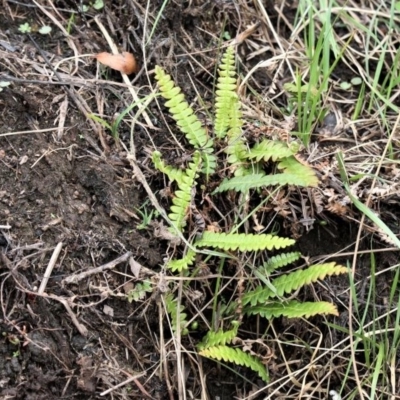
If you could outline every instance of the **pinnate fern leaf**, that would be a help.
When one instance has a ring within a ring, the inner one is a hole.
[[[347,273],[347,267],[336,265],[335,261],[330,263],[313,265],[305,269],[282,275],[275,279],[271,282],[275,290],[262,286],[258,286],[255,290],[248,292],[243,296],[242,301],[243,305],[251,304],[253,306],[260,303],[262,304],[271,298],[293,292],[301,287],[321,279],[321,280],[328,276],[337,275]]]
[[[194,261],[196,256],[196,252],[190,249],[189,249],[187,253],[183,258],[170,260],[167,264],[167,268],[171,270],[173,272],[180,272],[188,270],[189,266],[193,264]]]
[[[318,187],[318,179],[314,171],[310,166],[302,164],[293,157],[288,157],[281,160],[278,165],[278,168],[284,170],[284,174],[294,175],[298,181],[297,186],[310,187]]]
[[[233,108],[236,108],[239,103],[238,96],[236,93],[236,74],[235,70],[234,47],[228,47],[221,60],[219,67],[219,76],[217,86],[215,104],[215,113],[214,132],[217,138],[223,138],[226,134],[228,129],[232,127],[231,122],[232,117],[231,112]]]
[[[225,151],[228,155],[228,162],[236,175],[241,175],[246,174],[246,169],[245,164],[248,164],[247,152],[247,148],[243,138],[242,131],[243,121],[240,102],[237,90],[234,54],[234,47],[228,47],[221,61],[219,69],[219,76],[217,85],[215,107],[215,115],[214,132],[216,137],[221,139],[227,136],[228,140],[228,144]]]
[[[300,317],[308,318],[317,315],[328,314],[338,316],[337,308],[334,304],[327,302],[304,302],[302,303],[295,300],[287,302],[275,302],[247,308],[244,310],[247,315],[259,315],[262,317],[269,319],[273,317],[277,317],[284,316],[290,318],[302,318]]]
[[[245,366],[251,369],[257,373],[265,382],[269,381],[268,373],[266,367],[262,364],[260,360],[245,352],[238,348],[233,348],[226,346],[219,346],[209,347],[200,351],[199,354],[205,357],[218,360],[222,360],[226,362],[234,363],[238,365]]]
[[[178,302],[176,298],[169,292],[165,297],[165,302],[167,311],[171,318],[171,323],[172,329],[175,333],[179,330],[181,333],[181,335],[187,335],[189,332],[187,328],[188,323],[187,319],[187,315],[184,311],[186,310],[182,304],[178,306]],[[179,324],[177,323],[179,318]]]
[[[207,148],[212,147],[213,143],[209,138],[205,129],[185,99],[180,88],[175,85],[170,75],[166,74],[161,67],[157,66],[155,68],[155,77],[159,85],[162,96],[168,100],[165,105],[168,107],[171,115],[176,122],[180,129],[186,136],[189,142],[196,148]]]
[[[183,177],[186,173],[184,170],[180,169],[174,168],[165,164],[163,160],[161,158],[161,153],[157,151],[154,151],[152,155],[152,160],[155,166],[158,170],[166,175],[167,175],[171,182],[175,181],[178,182],[182,182],[183,178]]]
[[[225,345],[231,343],[237,335],[238,330],[239,326],[239,322],[233,320],[232,322],[233,329],[228,331],[218,330],[217,332],[211,331],[207,332],[207,333],[202,340],[196,347],[200,350],[210,347],[213,347],[219,345]]]
[[[225,151],[228,156],[227,160],[230,165],[230,169],[233,171],[235,176],[239,176],[248,175],[248,170],[247,166],[249,163],[247,156],[247,147],[241,137],[230,140],[228,145]]]
[[[209,176],[214,173],[216,169],[217,159],[215,155],[207,149],[204,149],[204,151],[202,151],[202,173],[206,176],[207,180]]]
[[[293,239],[279,237],[269,234],[250,234],[228,233],[219,233],[206,231],[200,240],[196,242],[196,246],[203,247],[212,247],[224,250],[256,251],[266,249],[268,250],[284,248],[295,243]]]
[[[293,263],[298,260],[301,256],[301,252],[288,252],[290,253],[285,253],[279,254],[270,258],[267,262],[265,262],[261,268],[258,269],[261,271],[265,271],[265,273],[269,274],[275,270],[282,267]]]
[[[228,156],[227,160],[230,165],[230,169],[234,171],[235,176],[241,176],[247,174],[247,168],[246,166],[249,162],[248,155],[248,151],[246,143],[242,133],[242,127],[243,123],[242,114],[240,110],[240,105],[238,101],[237,103],[233,104],[230,111],[230,128],[227,134],[228,140],[228,144],[225,151]]]
[[[257,162],[262,160],[266,162],[270,160],[270,159],[275,162],[280,159],[292,156],[293,152],[286,143],[278,141],[274,141],[265,139],[261,142],[257,144],[248,152],[247,157],[250,159],[255,159]]]
[[[298,180],[298,177],[294,174],[289,174],[285,173],[272,175],[267,175],[260,173],[255,174],[240,176],[236,176],[230,179],[228,178],[224,179],[220,186],[213,192],[216,193],[232,190],[239,192],[245,193],[252,189],[260,188],[269,186],[284,185],[297,185],[302,186]]]
[[[175,191],[174,196],[170,210],[169,218],[175,223],[176,228],[180,231],[182,231],[186,224],[186,218],[188,210],[191,200],[191,192],[196,183],[196,179],[200,166],[200,152],[195,152],[193,156],[193,161],[189,163],[189,165],[185,172],[177,183],[178,183],[179,190]]]
[[[293,158],[298,167],[298,171],[292,170],[288,170],[283,173],[271,175],[265,175],[261,173],[241,176],[236,176],[230,179],[225,179],[221,184],[213,193],[223,192],[229,190],[233,190],[244,193],[252,189],[270,186],[282,185],[293,185],[305,187],[314,187],[318,185],[318,179],[312,169],[299,163]],[[282,161],[278,166],[278,168],[283,168],[286,164]]]

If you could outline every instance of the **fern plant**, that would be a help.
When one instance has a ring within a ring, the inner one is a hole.
[[[180,89],[159,66],[155,70],[161,96],[168,100],[165,104],[180,130],[193,148],[193,154],[185,169],[174,168],[165,164],[159,152],[153,152],[153,164],[176,185],[169,216],[174,225],[172,229],[176,229],[193,242],[191,248],[185,250],[182,257],[168,261],[166,266],[172,272],[188,275],[201,249],[216,249],[223,252],[223,260],[244,252],[263,252],[284,249],[294,244],[295,240],[270,234],[254,234],[237,232],[238,226],[226,227],[226,233],[205,230],[201,235],[192,235],[187,231],[189,215],[199,182],[207,183],[217,168],[228,171],[228,175],[210,196],[227,191],[242,193],[246,196],[253,190],[257,191],[263,187],[293,185],[305,187],[318,186],[318,179],[312,168],[297,158],[298,145],[263,139],[252,147],[248,145],[242,131],[244,122],[236,89],[235,55],[233,47],[228,47],[221,60],[216,92],[213,137],[209,135],[185,99]],[[235,309],[230,315],[231,329],[225,330],[209,331],[198,345],[199,352],[202,356],[249,367],[267,382],[268,376],[266,366],[254,355],[232,345],[237,335],[243,315],[256,315],[267,318],[283,316],[290,317],[308,317],[318,314],[338,314],[335,305],[325,302],[309,302],[301,303],[295,300],[285,300],[286,295],[306,285],[329,276],[347,273],[347,268],[333,263],[316,265],[271,279],[271,273],[298,260],[301,256],[299,252],[287,252],[269,258],[267,262],[254,270],[255,276],[264,283],[255,288],[248,288],[233,305]],[[178,307],[176,299],[170,294],[166,298],[167,310],[173,322],[173,330],[181,329],[181,333],[187,333],[186,314],[182,306]],[[217,159],[218,145],[223,147],[225,158]],[[267,167],[271,170],[271,162],[275,163],[275,173],[266,174]],[[224,162],[230,167],[225,169]]]

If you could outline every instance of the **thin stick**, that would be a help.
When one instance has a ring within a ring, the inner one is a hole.
[[[46,287],[49,279],[52,273],[52,271],[56,263],[62,248],[63,243],[59,242],[54,250],[51,258],[47,267],[44,275],[41,284],[37,293],[38,295],[42,295],[43,294]]]
[[[110,388],[105,391],[100,393],[100,396],[104,396],[117,389],[128,384],[129,383],[133,381],[137,384],[140,390],[147,396],[151,398],[151,397],[143,387],[137,380],[137,378],[139,378],[146,375],[144,374],[146,373],[141,373],[130,377],[124,381]]]
[[[75,326],[78,330],[82,336],[86,337],[88,335],[88,331],[86,327],[80,323],[71,308],[67,300],[54,295],[50,295],[49,298],[55,299],[63,304],[71,319]]]
[[[132,252],[127,252],[116,259],[110,262],[99,267],[96,267],[78,274],[75,274],[63,279],[62,284],[65,284],[76,283],[89,276],[100,273],[108,269],[112,269],[113,268],[119,264],[127,260],[132,256]]]

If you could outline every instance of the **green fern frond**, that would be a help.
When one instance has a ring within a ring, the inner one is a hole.
[[[241,175],[246,174],[246,168],[244,165],[248,163],[247,154],[247,148],[243,138],[242,131],[243,121],[240,102],[237,92],[237,88],[234,53],[234,47],[228,47],[221,61],[219,68],[219,76],[217,85],[215,105],[215,119],[214,128],[215,136],[220,139],[228,136],[228,144],[225,151],[228,155],[228,162],[236,175]]]
[[[164,104],[167,106],[172,117],[176,122],[180,129],[186,136],[190,144],[191,144],[196,148],[208,148],[213,146],[212,142],[209,138],[206,131],[192,109],[186,101],[183,94],[181,93],[181,89],[175,85],[170,75],[166,74],[161,67],[157,66],[155,68],[155,77],[159,85],[161,94],[164,98],[169,100]]]
[[[182,304],[178,308],[178,302],[176,298],[169,292],[165,297],[165,302],[168,314],[170,315],[172,329],[175,334],[179,329],[182,335],[187,335],[189,332],[187,328],[188,323],[187,318],[187,314],[184,312],[185,308]],[[178,324],[178,314],[179,316],[179,327]]]
[[[185,172],[177,183],[179,190],[175,190],[174,196],[170,210],[169,218],[175,223],[177,229],[182,232],[182,231],[186,224],[186,220],[188,209],[190,205],[191,199],[191,192],[196,183],[196,179],[200,166],[200,154],[197,150],[193,156],[192,162],[189,162],[189,165]]]
[[[227,134],[228,140],[228,144],[225,151],[228,156],[227,160],[230,165],[230,169],[234,171],[235,176],[241,176],[253,172],[251,171],[248,172],[247,165],[249,163],[248,154],[248,149],[242,131],[243,120],[239,102],[231,107],[231,111],[230,128]]]
[[[215,102],[215,113],[214,132],[216,137],[220,139],[224,138],[228,130],[231,126],[231,110],[239,103],[236,91],[236,75],[235,66],[234,47],[228,47],[221,60],[219,67],[219,76],[217,86]]]
[[[136,301],[142,300],[146,297],[146,293],[150,292],[150,294],[153,290],[153,286],[151,282],[147,280],[145,280],[142,282],[137,283],[133,289],[129,291],[127,295],[127,299],[130,303],[133,301],[138,302]]]
[[[166,266],[169,269],[173,272],[181,272],[188,269],[190,265],[192,265],[194,261],[196,256],[196,252],[190,249],[189,249],[186,255],[181,259],[174,259],[169,261]]]
[[[311,167],[303,164],[298,161],[293,157],[288,157],[281,160],[277,167],[284,170],[284,174],[294,175],[298,181],[297,186],[310,187],[317,187],[319,182],[315,172]]]
[[[212,247],[224,250],[256,251],[261,250],[268,249],[268,250],[284,248],[295,243],[294,239],[283,238],[269,234],[249,234],[227,233],[219,233],[206,231],[200,240],[196,242],[196,246],[203,247]]]
[[[258,286],[255,290],[248,292],[243,295],[242,302],[243,305],[251,304],[253,306],[260,303],[264,303],[269,299],[278,296],[282,296],[286,293],[293,292],[301,287],[321,279],[321,280],[328,276],[337,275],[347,273],[347,267],[336,265],[335,261],[330,263],[313,265],[303,270],[299,270],[288,274],[285,274],[275,279],[271,282],[275,290],[262,286]]]
[[[209,358],[218,360],[222,360],[226,362],[230,362],[235,364],[245,366],[251,369],[257,373],[265,382],[269,382],[269,376],[266,367],[262,364],[260,360],[238,348],[233,348],[225,346],[216,346],[204,349],[199,352],[200,355]]]
[[[244,312],[248,315],[259,315],[262,317],[269,319],[273,317],[277,317],[284,316],[290,318],[298,318],[302,317],[307,318],[317,315],[329,314],[338,316],[337,308],[334,304],[327,302],[306,302],[302,303],[295,300],[287,302],[275,302],[263,305],[254,306],[254,307],[245,308]]]
[[[211,331],[207,332],[207,333],[202,340],[197,346],[198,350],[202,350],[209,347],[213,347],[219,345],[225,345],[231,343],[233,339],[237,336],[239,326],[239,322],[235,321],[232,321],[233,328],[228,331],[218,330],[217,332]]]
[[[283,253],[272,257],[266,262],[263,265],[259,270],[261,270],[265,271],[265,273],[269,274],[273,272],[275,270],[282,267],[293,263],[298,260],[301,256],[301,252],[290,252],[288,253]]]
[[[230,165],[231,170],[235,176],[240,176],[247,175],[254,171],[248,169],[247,165],[249,164],[248,157],[247,159],[248,150],[244,140],[240,137],[234,139],[230,140],[225,150],[225,151],[228,156],[227,161]]]
[[[292,156],[295,153],[291,150],[286,143],[278,141],[274,141],[265,139],[261,142],[257,144],[248,152],[247,157],[250,159],[255,159],[257,162],[262,160],[266,162],[272,159],[274,162],[280,159]]]
[[[154,165],[158,170],[166,175],[167,175],[171,182],[175,181],[177,182],[181,182],[183,178],[183,177],[186,173],[184,170],[180,169],[174,168],[165,164],[163,160],[161,158],[161,153],[157,151],[154,151],[152,155],[152,160]]]
[[[267,175],[261,173],[255,174],[240,176],[236,176],[232,178],[225,178],[221,184],[212,194],[230,190],[234,190],[238,192],[246,193],[251,189],[255,189],[270,186],[283,185],[288,185],[309,186],[299,184],[298,177],[294,174],[285,173],[272,175]]]
[[[212,193],[217,193],[232,190],[245,193],[251,189],[255,189],[263,187],[281,185],[281,186],[288,185],[293,185],[307,187],[314,187],[318,185],[318,179],[312,169],[299,163],[294,159],[297,162],[298,170],[287,170],[283,173],[271,175],[265,175],[261,173],[242,176],[236,176],[230,179],[225,178],[221,185]],[[282,161],[278,166],[278,168],[283,168],[286,164]]]
[[[206,179],[215,172],[217,163],[217,159],[215,155],[210,152],[209,153],[209,149],[204,149],[204,151],[202,151],[202,172],[206,177]]]

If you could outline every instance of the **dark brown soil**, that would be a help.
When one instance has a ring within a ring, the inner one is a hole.
[[[48,69],[43,54],[54,62],[74,55],[73,47],[40,7],[29,1],[4,1],[0,12],[0,74],[18,78],[0,92],[0,163],[0,234],[0,332],[0,399],[93,399],[102,398],[139,399],[144,398],[165,399],[178,398],[173,356],[162,365],[172,368],[168,373],[160,370],[160,351],[157,340],[160,334],[159,305],[155,295],[148,296],[146,302],[127,302],[126,294],[135,279],[131,259],[146,267],[141,272],[148,277],[160,271],[168,251],[168,243],[155,235],[151,226],[140,229],[141,217],[138,211],[149,198],[134,175],[124,148],[97,124],[84,115],[71,95],[72,91],[83,98],[91,112],[107,116],[108,121],[129,105],[129,97],[122,87],[114,84],[122,82],[119,73],[107,71],[98,84],[60,85],[55,77],[52,85],[38,68]],[[142,54],[140,42],[144,34],[149,35],[145,22],[146,1],[112,1],[101,11],[78,12],[77,1],[53,1],[56,10],[45,7],[66,29],[70,20],[72,39],[80,54],[106,51],[108,46],[93,17],[99,16],[120,48],[136,54],[140,65],[150,70],[157,64],[163,65],[192,101],[199,94],[207,106],[211,105],[214,73],[222,28],[234,38],[238,28],[236,7],[229,1],[169,1],[149,42],[146,55]],[[154,129],[136,124],[134,134],[138,162],[155,192],[165,189],[162,176],[153,170],[147,149],[154,143],[175,164],[184,155],[171,138],[165,123],[172,120],[153,106],[148,109]],[[315,257],[341,250],[356,239],[357,227],[327,213],[332,225],[298,233],[300,249],[305,256]],[[208,399],[230,399],[239,394],[244,396],[260,385],[253,373],[238,369],[247,378],[238,383],[237,376],[209,362],[207,383]],[[64,281],[70,276],[112,262],[122,256],[125,261],[74,283]],[[43,295],[36,295],[54,250],[59,242],[63,245]],[[27,21],[32,25],[50,24],[54,30],[47,37],[33,31],[29,36],[18,31],[19,24]],[[88,57],[79,66],[79,78],[90,80],[96,76],[96,63]],[[188,387],[199,399],[199,385],[190,371],[196,367],[188,361]],[[135,84],[143,96],[149,93],[148,78],[142,70]],[[58,132],[61,105],[66,98],[68,105],[62,136]],[[260,72],[255,86],[262,92],[270,82],[269,76]],[[128,146],[130,132],[128,124],[121,123],[119,139]],[[289,327],[287,322],[280,321],[281,326],[287,332],[302,336],[305,326]],[[153,22],[163,1],[150,2],[150,12]],[[246,7],[246,23],[256,18],[256,10]],[[63,71],[71,73],[75,63],[69,61]],[[348,281],[332,280],[338,289]],[[244,56],[247,50],[243,45],[240,56]],[[194,92],[192,82],[197,86],[198,93]],[[255,59],[243,67],[250,68]],[[37,1],[44,6],[51,2]],[[349,258],[336,259],[345,263]],[[115,387],[130,379],[129,383]]]

